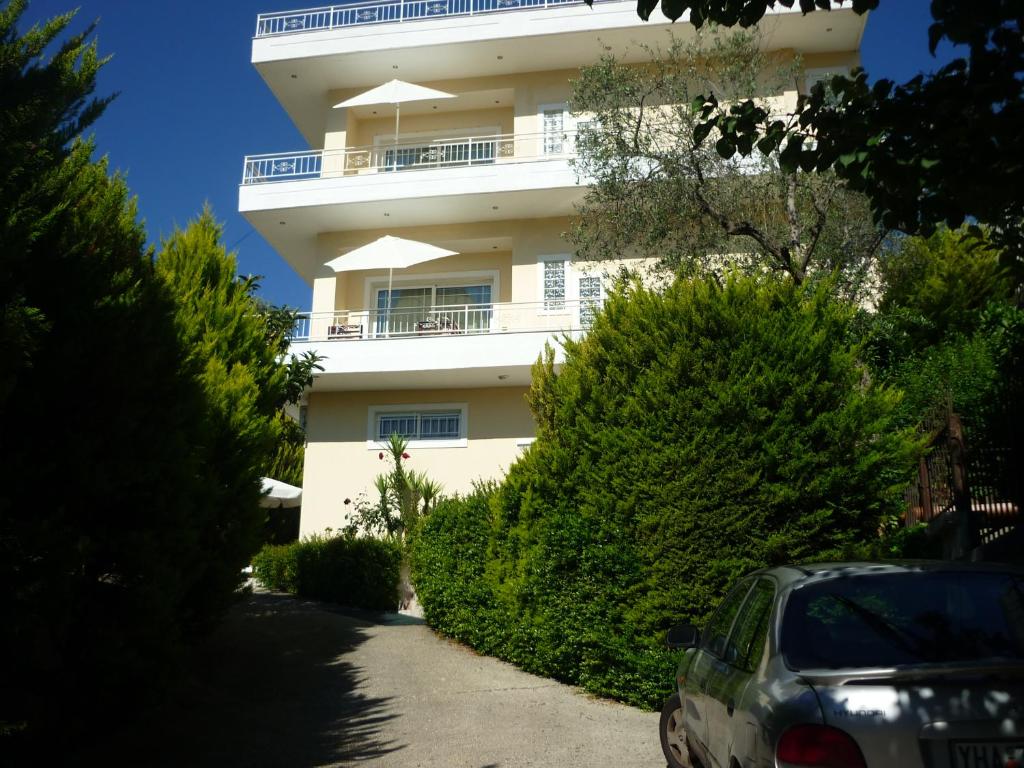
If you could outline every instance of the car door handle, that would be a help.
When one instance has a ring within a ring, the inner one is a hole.
[[[735,703],[733,699],[730,699],[727,703],[726,710],[727,708],[727,713],[730,717],[733,715],[735,708]]]

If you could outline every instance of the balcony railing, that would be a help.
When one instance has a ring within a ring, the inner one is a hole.
[[[260,38],[288,34],[376,24],[407,22],[445,17],[475,15],[563,6],[572,4],[583,5],[582,0],[383,0],[376,2],[362,2],[264,14],[258,16],[255,37]],[[625,0],[595,0],[595,2],[622,2]]]
[[[576,300],[556,299],[541,302],[446,305],[433,307],[355,310],[300,314],[291,335],[292,342],[317,341],[343,341],[419,337],[445,337],[503,333],[580,331],[589,328],[601,306],[600,299],[584,299]]]
[[[549,160],[574,156],[576,131],[565,131],[557,133],[529,134],[507,134],[382,143],[378,145],[292,153],[245,156],[242,185],[281,181],[291,181],[352,176],[370,173],[380,173]]]

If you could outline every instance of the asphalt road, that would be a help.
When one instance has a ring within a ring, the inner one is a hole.
[[[658,715],[587,696],[572,688],[530,675],[435,636],[420,620],[402,616],[353,615],[321,604],[258,591],[239,604],[204,649],[195,675],[179,687],[172,700],[79,754],[85,764],[144,766],[229,766],[299,768],[309,766],[436,766],[440,768],[515,768],[521,766],[607,766],[611,768],[661,768],[664,764],[657,737]]]

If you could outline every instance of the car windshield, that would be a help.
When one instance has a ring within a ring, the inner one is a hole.
[[[915,571],[844,576],[794,589],[788,599],[782,624],[781,649],[787,666],[793,669],[828,669],[878,667],[994,659],[1024,659],[1024,577],[993,572]]]

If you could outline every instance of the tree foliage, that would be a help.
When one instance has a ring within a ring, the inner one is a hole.
[[[428,620],[528,669],[639,704],[659,704],[671,681],[671,657],[659,650],[665,628],[682,619],[703,622],[733,578],[759,566],[808,558],[848,543],[876,538],[880,521],[899,501],[891,492],[904,482],[918,443],[891,423],[898,394],[868,381],[851,338],[852,310],[830,299],[828,288],[795,287],[791,281],[733,276],[722,285],[711,279],[680,280],[659,294],[632,283],[613,294],[585,339],[565,342],[566,361],[556,374],[551,355],[536,367],[529,399],[538,425],[537,440],[512,468],[488,506],[486,548],[476,535],[459,544],[460,522],[441,508],[424,524],[415,575]],[[468,559],[458,578],[474,579],[463,587],[429,568],[446,557]],[[459,600],[475,600],[485,626],[470,632]],[[469,509],[477,520],[483,511],[476,503]]]
[[[992,227],[991,236],[1020,281],[1024,272],[1024,200],[1019,183],[1024,144],[1024,4],[1006,0],[937,0],[931,3],[932,20],[927,41],[932,53],[943,40],[965,48],[964,54],[935,72],[898,84],[884,78],[870,85],[867,73],[857,69],[850,77],[837,76],[815,87],[790,116],[781,118],[758,107],[752,100],[727,104],[710,92],[695,102],[703,124],[699,131],[729,156],[779,148],[786,167],[822,171],[830,168],[853,188],[869,196],[876,219],[886,228],[928,235],[939,223],[954,228],[971,219]],[[689,10],[691,23],[749,26],[759,21],[770,7],[793,7],[793,0],[661,0],[662,11],[673,21]],[[804,14],[831,7],[825,0],[799,0]],[[878,0],[852,0],[853,10],[861,14],[878,6]],[[637,13],[646,20],[658,0],[638,0]]]
[[[765,55],[755,34],[741,33],[724,39],[700,37],[689,46],[676,42],[665,52],[648,49],[649,66],[627,65],[609,55],[595,65],[584,67],[573,84],[572,111],[594,117],[579,131],[577,169],[592,181],[570,236],[581,258],[602,259],[620,258],[623,253],[656,258],[661,266],[679,274],[721,273],[735,267],[788,274],[795,282],[840,272],[846,292],[855,293],[881,241],[881,233],[873,223],[866,198],[850,191],[834,174],[810,174],[785,166],[778,150],[751,154],[742,161],[724,157],[721,148],[701,140],[701,119],[690,107],[694,99],[712,90],[724,101],[737,101],[755,94],[758,109],[773,110],[773,97],[784,90],[798,63]]]
[[[881,293],[877,312],[868,318],[868,358],[878,375],[906,393],[898,414],[905,424],[918,424],[949,408],[959,413],[977,438],[988,439],[1004,436],[1011,443],[1024,427],[1020,405],[1024,391],[1024,313],[1018,305],[1013,279],[1001,262],[999,251],[990,247],[967,247],[963,233],[941,228],[927,238],[915,237],[901,238],[880,262]]]
[[[51,745],[75,743],[68,733],[123,704],[153,694],[177,672],[187,641],[212,624],[239,585],[239,572],[259,543],[259,471],[272,453],[281,408],[316,361],[281,359],[285,341],[279,326],[252,298],[252,281],[238,281],[210,214],[168,240],[156,262],[124,180],[91,158],[94,146],[79,136],[109,100],[91,98],[101,60],[87,33],[58,41],[72,17],[66,14],[19,35],[16,26],[26,3],[13,0],[0,9],[0,201],[0,578],[0,734],[61,732]]]
[[[101,60],[83,34],[57,43],[71,16],[61,16],[19,36],[15,27],[26,3],[14,1],[0,11],[0,162],[6,171],[0,178],[0,381],[0,615],[0,719],[18,728],[54,723],[89,699],[89,711],[100,711],[127,688],[158,684],[172,669],[185,628],[185,600],[200,566],[198,536],[202,520],[203,468],[192,448],[202,437],[202,393],[182,361],[186,355],[173,323],[174,303],[155,271],[123,179],[108,176],[105,162],[91,162],[92,145],[76,137],[99,114],[107,100],[89,99]]]
[[[184,230],[177,230],[163,242],[155,268],[176,303],[175,321],[182,348],[189,350],[183,364],[192,371],[204,392],[204,440],[192,448],[204,465],[204,522],[200,537],[202,567],[197,582],[198,589],[188,600],[201,616],[214,619],[240,584],[240,572],[262,541],[265,512],[260,508],[261,480],[287,436],[282,408],[310,381],[316,361],[313,357],[292,359],[289,366],[280,358],[287,345],[286,331],[292,326],[255,298],[256,279],[237,277],[237,261],[221,244],[221,228],[208,208]]]

